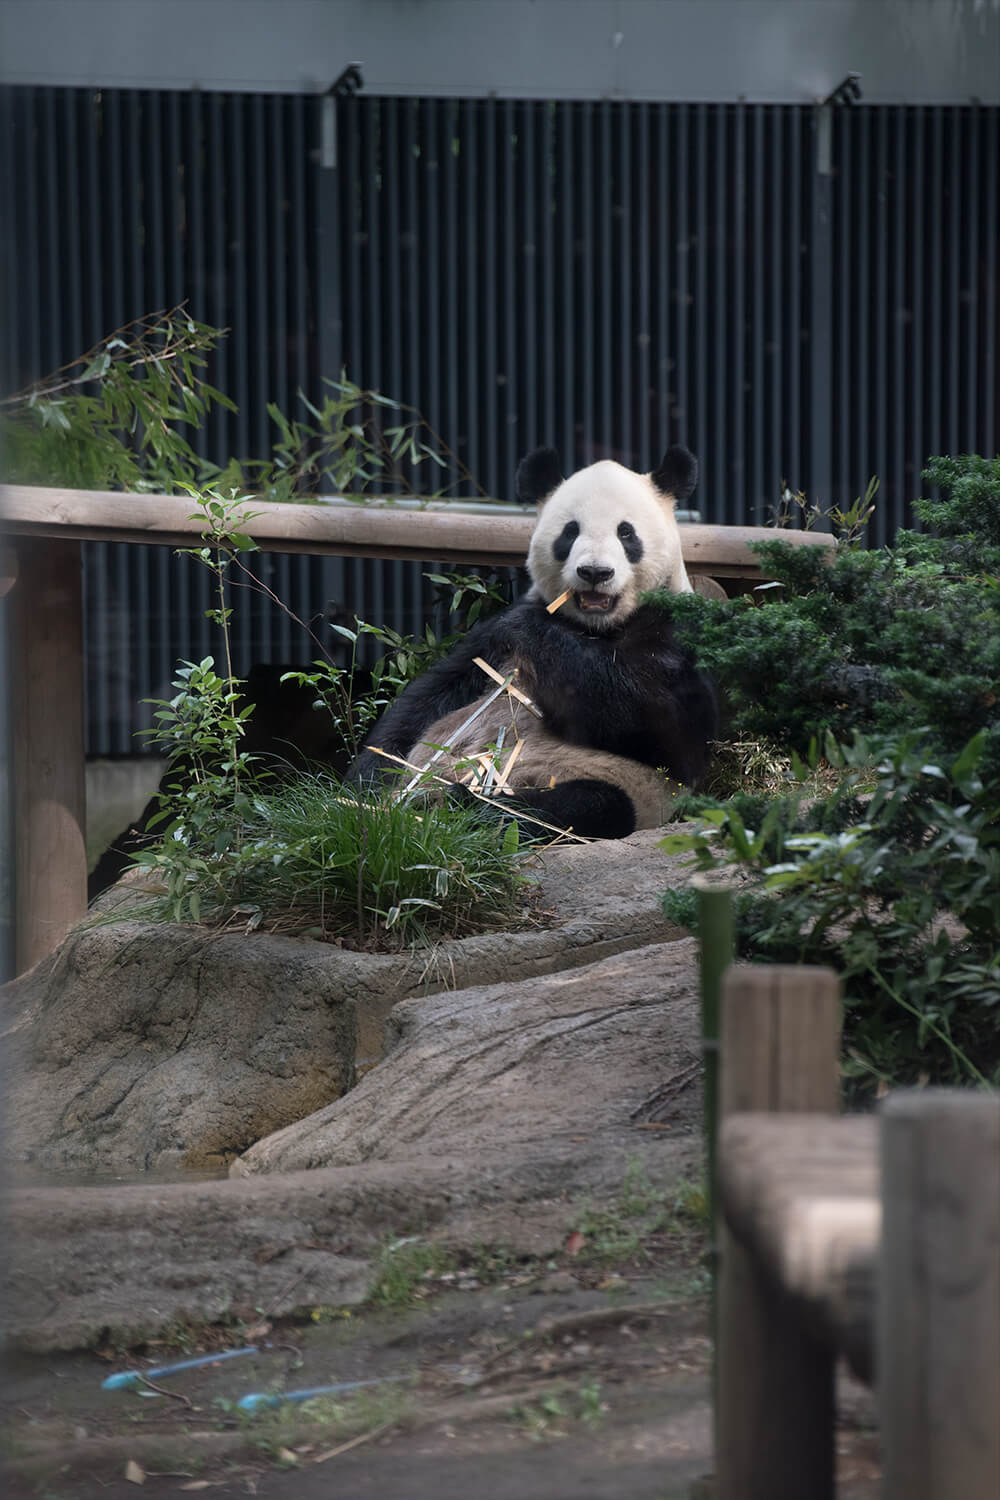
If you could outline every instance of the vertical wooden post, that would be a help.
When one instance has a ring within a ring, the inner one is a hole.
[[[702,1045],[703,1057],[703,1107],[705,1138],[705,1165],[710,1242],[708,1251],[710,1282],[710,1334],[712,1350],[712,1399],[713,1415],[717,1409],[718,1352],[718,1321],[719,1211],[717,1197],[717,1139],[718,1131],[719,1023],[722,977],[732,962],[734,953],[734,926],[732,887],[728,882],[705,875],[695,875],[691,883],[697,894]]]
[[[886,1100],[881,1129],[883,1223],[880,1268],[877,1363],[883,1454],[883,1493],[887,1500],[993,1500],[1000,1495],[1000,1095],[943,1090],[904,1091]]]
[[[15,969],[20,973],[51,951],[87,909],[87,879],[83,707],[82,580],[80,542],[25,540],[17,542],[18,574],[11,596],[13,611],[11,638],[12,762],[14,791]]]
[[[832,1500],[834,1489],[834,1357],[806,1332],[785,1299],[764,1280],[755,1263],[722,1223],[720,1227],[720,1252],[717,1405],[718,1500]],[[840,984],[829,969],[777,967],[731,968],[722,983],[720,1117],[741,1111],[836,1113],[839,1107]]]
[[[704,1105],[707,1187],[710,1222],[715,1223],[716,1153],[718,1115],[719,1020],[722,978],[734,958],[734,928],[731,885],[703,876],[694,876],[691,883],[697,893],[698,915],[702,1041],[704,1056]]]

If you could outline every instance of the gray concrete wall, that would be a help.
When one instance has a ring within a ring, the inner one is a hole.
[[[865,101],[872,103],[1000,102],[1000,0],[0,0],[0,82],[295,92],[324,90],[351,60],[362,62],[365,88],[373,94],[632,99],[776,102],[812,102],[824,97],[851,71],[861,72]]]
[[[87,842],[88,868],[92,868],[111,841],[139,815],[156,789],[165,768],[165,761],[157,758],[137,757],[119,760],[91,760],[86,766]]]

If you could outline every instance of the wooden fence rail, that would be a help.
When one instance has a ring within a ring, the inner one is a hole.
[[[879,1117],[837,1118],[838,983],[827,969],[732,968],[724,978],[722,999],[719,1168],[720,1238],[717,1445],[718,1500],[832,1500],[834,1493],[834,1360],[844,1352],[857,1372],[877,1385],[883,1453],[883,1495],[890,1500],[995,1500],[1000,1493],[1000,1094],[931,1089],[890,1094]]]

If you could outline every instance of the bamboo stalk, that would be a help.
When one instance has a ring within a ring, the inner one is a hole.
[[[498,687],[482,701],[454,732],[452,739],[457,739],[478,719],[488,706],[500,696],[510,685],[513,676],[512,672],[507,678],[503,679]],[[427,770],[450,748],[446,745],[438,748],[430,757],[425,765],[402,790],[401,796],[408,794],[418,782],[423,772]]]
[[[516,675],[516,670],[506,679],[502,678],[500,673],[480,657],[475,657],[473,662],[493,680],[504,685],[509,695],[515,698],[525,706],[538,717],[542,718],[542,713],[528,696],[513,684],[512,678]]]
[[[486,795],[492,795],[492,785],[497,769],[499,758],[502,752],[507,726],[503,725],[498,732],[495,753],[490,759],[489,765],[484,783],[483,790]]]
[[[524,740],[519,738],[509,755],[506,766],[499,772],[494,791],[494,795],[504,792],[513,792],[508,786],[510,773],[518,758],[524,746]]]
[[[571,829],[560,828],[520,808],[511,807],[506,810],[520,821],[527,821],[557,835],[555,842],[567,838],[580,843],[586,844],[597,841],[592,837],[578,834]],[[376,753],[417,773],[411,784],[415,785],[429,768],[420,768],[404,758],[376,747],[369,747]],[[495,806],[495,798],[484,796],[470,787],[471,794],[478,799]],[[434,774],[434,781],[443,785],[456,785],[443,775]],[[516,758],[518,747],[511,754],[511,762]]]

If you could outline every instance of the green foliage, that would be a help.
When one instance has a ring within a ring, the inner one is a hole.
[[[138,864],[157,871],[166,883],[168,909],[171,920],[200,920],[202,892],[198,882],[211,879],[212,865],[239,842],[240,816],[248,805],[239,780],[249,769],[249,757],[238,748],[251,707],[242,706],[237,685],[231,677],[219,677],[212,656],[197,663],[183,662],[174,681],[175,695],[171,700],[154,700],[154,727],[142,733],[171,756],[170,777],[158,812],[149,824],[150,829],[166,823],[160,843],[143,850],[135,857]]]
[[[451,598],[447,609],[455,628],[439,636],[428,623],[422,636],[405,636],[386,626],[376,626],[355,618],[354,628],[336,624],[330,628],[350,646],[350,656],[343,666],[329,659],[314,660],[308,669],[289,672],[282,678],[309,686],[316,692],[315,710],[327,713],[349,758],[356,756],[370,728],[403,688],[449,652],[456,641],[479,619],[503,607],[507,601],[495,579],[461,574],[426,576]],[[370,637],[384,649],[384,655],[372,664],[364,687],[358,658],[362,637]]]
[[[869,522],[875,511],[875,499],[879,486],[878,479],[872,476],[863,496],[856,498],[847,509],[834,505],[825,510],[816,502],[809,502],[804,492],[792,490],[783,482],[779,505],[773,509],[772,524],[779,528],[797,528],[809,531],[829,527],[841,547],[855,547],[861,544]]]
[[[218,856],[199,843],[195,850],[206,863],[200,909],[205,916],[221,921],[239,914],[254,927],[306,932],[325,938],[347,937],[370,946],[394,948],[510,925],[520,915],[523,858],[516,824],[510,824],[501,835],[472,808],[367,800],[328,776],[300,774],[265,792],[251,791],[239,812],[238,834]]]
[[[322,494],[424,495],[438,499],[457,485],[480,496],[486,492],[417,410],[352,382],[344,371],[338,381],[326,379],[319,405],[300,391],[297,398],[307,415],[296,421],[271,402],[267,406],[277,434],[269,457],[231,459],[223,468],[198,456],[190,441],[214,407],[238,410],[231,398],[208,383],[203,372],[226,332],[194,321],[183,305],[131,322],[58,371],[0,403],[0,442],[7,482],[77,488],[171,493],[198,485],[223,493],[252,491],[257,497],[278,501],[299,500]],[[455,477],[436,487],[422,482],[421,465],[448,471]]]
[[[939,524],[945,535],[934,537],[901,532],[894,547],[866,552],[842,548],[831,563],[816,549],[794,548],[778,540],[756,547],[768,572],[782,585],[783,595],[761,606],[747,596],[727,602],[695,596],[657,595],[719,685],[729,719],[727,738],[773,741],[784,749],[805,752],[810,741],[830,733],[843,742],[854,732],[900,734],[923,728],[930,753],[948,757],[984,726],[987,730],[986,763],[1000,766],[1000,548],[991,540],[1000,525],[1000,460],[934,459],[926,476],[951,491],[951,499],[920,502],[919,511],[928,524]],[[983,526],[973,534],[962,531],[978,516]]]
[[[603,1397],[602,1387],[598,1381],[591,1379],[581,1382],[576,1390],[566,1389],[553,1390],[534,1401],[518,1402],[510,1408],[510,1415],[532,1441],[544,1441],[552,1437],[568,1437],[567,1425],[575,1421],[593,1427],[602,1423],[609,1408]]]
[[[455,1254],[444,1247],[415,1238],[389,1240],[382,1248],[376,1267],[376,1278],[365,1299],[371,1306],[399,1310],[411,1306],[417,1301],[422,1282],[452,1271],[456,1264]]]
[[[631,1261],[645,1256],[645,1241],[670,1223],[671,1219],[662,1190],[654,1186],[638,1161],[629,1161],[618,1198],[613,1202],[585,1207],[574,1226],[575,1231],[582,1235],[584,1242],[578,1257],[581,1263],[605,1265]]]
[[[846,1074],[858,1090],[884,1083],[1000,1081],[1000,780],[985,767],[986,730],[973,737],[954,758],[942,760],[928,753],[927,738],[914,734],[872,743],[859,736],[849,750],[827,749],[843,770],[843,782],[831,796],[812,805],[793,795],[752,810],[750,823],[733,802],[704,810],[699,832],[669,836],[662,846],[672,852],[691,851],[701,869],[735,863],[747,877],[735,898],[741,955],[761,962],[830,964],[842,974],[845,987]],[[663,898],[667,917],[690,924],[693,915],[686,891]]]
[[[338,381],[324,377],[322,402],[316,406],[301,390],[297,397],[308,416],[298,420],[287,417],[274,402],[266,408],[278,432],[269,458],[232,461],[223,469],[209,475],[219,488],[251,489],[261,498],[284,501],[323,494],[348,494],[374,491],[382,496],[425,494],[427,498],[440,498],[458,483],[482,496],[486,492],[416,409],[353,383],[343,370]],[[457,471],[457,477],[442,485],[425,487],[416,471],[423,465]]]
[[[201,374],[222,333],[191,319],[182,307],[148,316],[119,329],[81,357],[22,392],[6,399],[0,408],[0,443],[7,482],[87,489],[170,492],[201,477],[204,467],[185,433],[197,430],[215,405],[235,412],[234,402],[207,382]]]
[[[256,546],[243,529],[254,514],[244,509],[246,497],[192,490],[204,545],[188,550],[214,574],[218,603],[206,613],[220,627],[226,659],[225,675],[217,673],[213,657],[182,665],[171,700],[157,700],[149,738],[171,758],[171,773],[150,827],[167,824],[161,839],[135,856],[139,864],[161,875],[167,889],[165,914],[173,920],[237,921],[249,931],[262,926],[379,946],[399,946],[511,924],[520,910],[522,852],[516,822],[510,822],[499,837],[496,826],[473,807],[426,807],[391,799],[366,801],[325,774],[302,774],[279,781],[239,748],[249,714],[232,670],[226,579],[232,565],[252,580],[239,557]],[[424,658],[443,649],[429,630],[425,642],[414,644],[390,631],[356,622],[357,630],[334,626],[352,647],[346,669],[321,659],[310,672],[285,674],[315,688],[317,709],[329,712],[349,753],[355,754],[367,728]],[[368,691],[354,692],[358,643],[368,633],[391,649],[372,671]],[[470,594],[475,612],[495,602],[491,586],[478,579],[443,579],[457,608]]]
[[[949,498],[916,501],[915,508],[918,517],[941,536],[967,540],[977,547],[985,543],[989,548],[1000,548],[1000,457],[986,458],[974,454],[958,457],[940,457],[932,459],[924,473],[925,480],[946,492]]]
[[[528,851],[520,846],[517,824],[512,821],[501,834],[472,807],[423,807],[412,802],[366,800],[328,775],[301,773],[277,782],[258,782],[245,755],[229,759],[225,738],[233,731],[226,687],[208,660],[184,671],[184,691],[162,709],[167,731],[195,748],[180,759],[176,779],[168,785],[159,819],[167,825],[160,840],[135,856],[137,863],[160,874],[168,888],[165,913],[170,919],[235,923],[244,928],[300,932],[388,949],[512,925],[522,912],[524,878],[520,871]],[[185,772],[194,756],[209,760],[192,780]]]
[[[800,787],[790,795],[688,800],[685,810],[703,818],[700,832],[667,838],[664,848],[691,851],[702,867],[733,863],[748,877],[735,897],[741,953],[759,962],[830,963],[845,979],[846,1074],[857,1091],[892,1083],[1000,1081],[1000,885],[1000,460],[971,457],[933,459],[924,476],[943,496],[917,503],[918,517],[937,534],[898,533],[894,547],[865,552],[842,546],[832,563],[815,549],[794,549],[777,539],[756,549],[779,588],[763,608],[746,598],[723,603],[697,598],[663,599],[722,688],[734,739],[780,746]],[[691,928],[695,919],[693,892],[676,892],[664,898],[667,915]],[[840,784],[824,788],[821,744]]]

